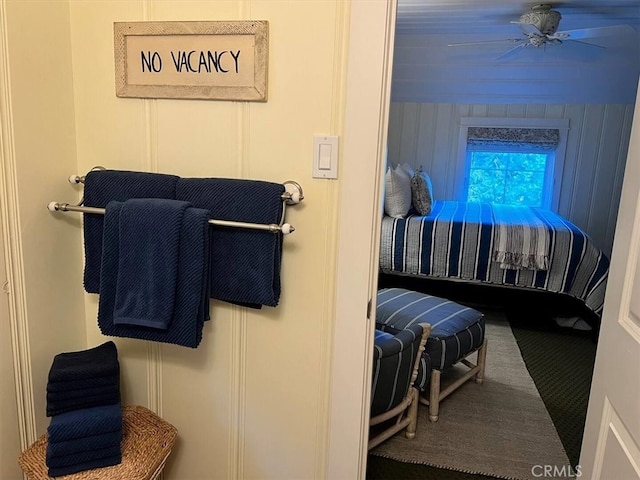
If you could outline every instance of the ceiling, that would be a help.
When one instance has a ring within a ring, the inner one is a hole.
[[[518,26],[510,23],[542,2],[521,0],[398,0],[392,90],[392,101],[404,102],[493,103],[521,102],[526,103],[634,103],[640,71],[640,0],[566,0],[546,2],[561,14],[558,32],[624,24],[633,26],[615,35],[544,45],[540,47],[518,48],[506,40],[526,38]],[[451,43],[464,43],[464,46],[450,47]]]
[[[398,0],[396,30],[398,34],[416,33],[423,34],[476,34],[499,35],[518,33],[517,28],[508,22],[518,20],[520,15],[530,10],[531,6],[540,3],[547,3],[562,14],[559,30],[567,30],[623,24],[630,24],[640,31],[640,0],[569,0],[541,2],[521,0]]]

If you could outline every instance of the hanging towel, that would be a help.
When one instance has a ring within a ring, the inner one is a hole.
[[[198,346],[202,338],[202,330],[204,321],[209,318],[209,302],[207,297],[209,273],[209,211],[198,208],[187,208],[184,213],[180,236],[178,256],[179,264],[173,316],[166,330],[133,325],[114,324],[120,252],[119,230],[122,202],[111,202],[106,206],[104,229],[103,258],[101,269],[101,285],[98,312],[98,324],[102,333],[109,336],[126,337],[175,344],[193,348]]]
[[[175,199],[175,187],[179,177],[173,175],[113,170],[97,170],[86,174],[84,187],[84,206],[104,208],[111,201],[124,201],[134,198],[160,198]],[[83,225],[84,233],[85,264],[84,273],[84,288],[89,293],[99,293],[100,283],[100,268],[102,255],[103,215],[85,213]]]
[[[256,308],[263,306],[277,306],[280,296],[280,270],[282,247],[282,233],[272,233],[266,231],[213,226],[211,234],[211,264],[210,297],[233,303]],[[281,196],[285,190],[283,185],[269,182],[235,179],[193,178],[191,179],[179,179],[176,186],[176,199],[190,202],[196,207],[207,209],[215,219],[265,224],[280,223],[283,209]]]
[[[109,341],[97,346],[86,350],[70,352],[66,352],[55,355],[49,372],[48,379],[48,383],[59,382],[73,382],[80,380],[101,377],[112,377],[119,374],[120,370],[116,345],[113,341]],[[66,389],[73,389],[78,387],[66,385]]]
[[[47,429],[48,437],[48,441],[54,442],[58,442],[86,437],[99,434],[120,431],[122,430],[122,409],[121,404],[113,404],[115,405],[102,406],[76,410],[65,413],[52,417],[51,421]]]
[[[166,330],[174,314],[174,301],[176,297],[177,276],[179,264],[178,254],[184,213],[190,204],[186,202],[163,199],[132,199],[124,202],[120,211],[119,232],[119,260],[113,322],[117,324],[142,326]]]

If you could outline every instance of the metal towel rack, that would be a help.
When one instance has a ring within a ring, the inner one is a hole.
[[[285,235],[295,232],[295,228],[290,223],[284,223],[285,214],[287,205],[294,205],[300,203],[304,198],[302,187],[297,182],[289,180],[284,182],[285,192],[281,195],[282,201],[282,209],[281,222],[278,224],[263,224],[211,219],[208,223],[218,226],[262,230],[274,233],[281,233]],[[52,212],[75,212],[97,214],[105,215],[105,208],[83,206],[84,198],[79,203],[74,205],[67,203],[51,202],[47,205],[47,209]],[[67,179],[70,183],[75,184],[84,183],[85,176],[72,175]],[[104,170],[104,167],[95,167],[91,170]]]

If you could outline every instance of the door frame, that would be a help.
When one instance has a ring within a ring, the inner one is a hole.
[[[395,33],[396,0],[352,0],[350,16],[348,70],[346,94],[344,140],[340,171],[340,186],[335,304],[331,377],[330,420],[327,437],[328,447],[327,478],[338,479],[365,479],[369,422],[370,374],[373,340],[374,318],[367,318],[368,303],[375,305],[377,287],[379,244],[383,191],[382,182],[386,160],[387,136],[389,112],[393,46]]]

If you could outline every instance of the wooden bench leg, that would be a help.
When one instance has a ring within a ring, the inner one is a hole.
[[[409,407],[408,412],[408,416],[410,421],[406,429],[405,434],[406,438],[411,439],[415,438],[417,428],[418,406],[419,402],[418,398],[419,394],[417,389],[411,386],[413,398],[412,402]]]
[[[431,373],[430,387],[429,404],[429,420],[432,422],[437,422],[439,415],[440,387],[441,373],[439,370],[433,369]]]
[[[485,367],[486,363],[487,343],[487,339],[485,338],[483,343],[481,347],[477,353],[477,361],[478,371],[475,376],[475,382],[478,384],[482,384],[484,379]]]

